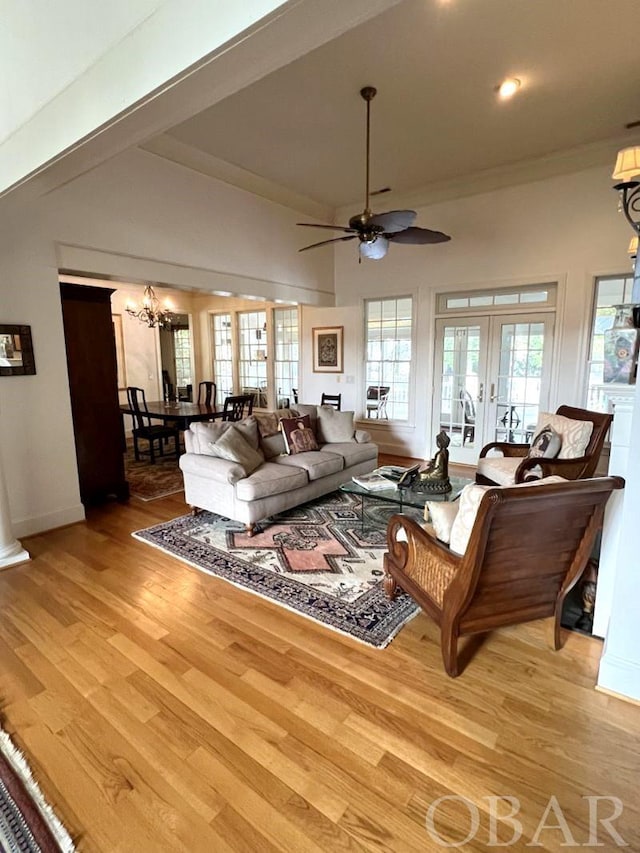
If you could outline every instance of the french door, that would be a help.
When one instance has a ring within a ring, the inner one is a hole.
[[[443,318],[436,322],[435,376],[432,436],[444,429],[450,436],[450,459],[454,462],[476,464],[480,448],[492,441],[526,442],[530,440],[540,410],[545,410],[548,405],[554,322],[553,313]]]

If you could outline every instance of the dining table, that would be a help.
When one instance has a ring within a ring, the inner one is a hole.
[[[177,424],[180,430],[187,430],[192,422],[213,420],[223,418],[223,412],[206,405],[191,402],[158,400],[147,402],[146,410],[142,409],[141,413],[146,416],[166,422],[172,422]],[[121,404],[120,409],[122,415],[134,415],[134,411],[128,404]]]

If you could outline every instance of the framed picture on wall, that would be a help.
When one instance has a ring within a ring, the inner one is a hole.
[[[343,326],[339,327],[316,327],[312,328],[313,342],[313,371],[317,373],[343,373]]]
[[[30,326],[0,324],[0,376],[25,375],[32,375],[36,373]]]

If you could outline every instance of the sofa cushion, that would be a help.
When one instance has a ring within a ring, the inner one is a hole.
[[[195,422],[190,425],[189,430],[192,436],[192,452],[208,455],[216,455],[211,450],[211,443],[215,443],[222,434],[232,427],[238,430],[248,442],[254,450],[259,450],[259,437],[258,424],[255,417],[252,415],[242,421],[238,422],[217,421],[205,422]]]
[[[314,432],[311,428],[310,419],[308,415],[289,418],[281,418],[280,425],[284,439],[286,449],[290,455],[319,450]]]
[[[373,460],[377,459],[378,449],[376,443],[368,443],[360,444],[355,442],[338,442],[321,445],[320,450],[339,455],[344,459],[344,467],[347,468],[365,461]]]
[[[339,411],[329,406],[318,406],[316,410],[317,414],[317,425],[316,434],[320,443],[331,443],[355,441],[354,411]]]
[[[238,481],[236,485],[236,496],[239,500],[250,501],[266,498],[308,485],[308,477],[306,471],[298,467],[289,467],[271,462],[265,462],[255,471],[247,477]]]
[[[287,452],[286,451],[283,433],[279,432],[273,435],[260,437],[260,447],[264,455],[267,460],[271,459]]]
[[[337,472],[342,470],[344,466],[344,461],[342,456],[331,452],[321,451],[307,451],[309,452],[299,453],[292,455],[283,455],[272,460],[275,464],[300,468],[307,472],[309,481],[317,480],[323,477]]]
[[[583,456],[588,445],[593,429],[593,423],[589,421],[576,420],[555,414],[542,412],[539,416],[533,438],[534,442],[538,435],[547,425],[561,435],[562,442],[557,459],[568,459],[579,458]]]
[[[230,424],[228,429],[221,434],[215,442],[210,442],[209,445],[213,455],[239,464],[246,474],[250,474],[264,462],[264,458],[261,452],[253,448],[240,429],[234,424]]]

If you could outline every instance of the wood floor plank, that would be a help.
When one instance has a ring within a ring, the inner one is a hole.
[[[197,570],[131,537],[131,532],[186,513],[181,495],[156,501],[109,504],[89,512],[87,522],[24,540],[34,559],[0,574],[0,700],[5,726],[26,755],[45,794],[77,840],[80,853],[195,851],[398,853],[441,849],[426,831],[426,814],[436,800],[450,796],[438,809],[438,829],[453,844],[467,834],[470,814],[461,797],[479,810],[479,832],[463,846],[468,853],[488,849],[489,795],[517,797],[524,834],[516,849],[526,849],[551,795],[556,797],[579,844],[588,841],[589,817],[585,796],[619,797],[624,811],[615,824],[632,849],[640,849],[639,740],[640,708],[593,690],[602,644],[573,634],[559,653],[549,650],[547,621],[499,630],[483,638],[462,676],[454,681],[443,673],[436,625],[421,613],[404,627],[388,648],[377,651]],[[563,850],[560,832],[547,829],[540,839],[545,850]],[[508,837],[508,824],[500,824],[500,838]]]

